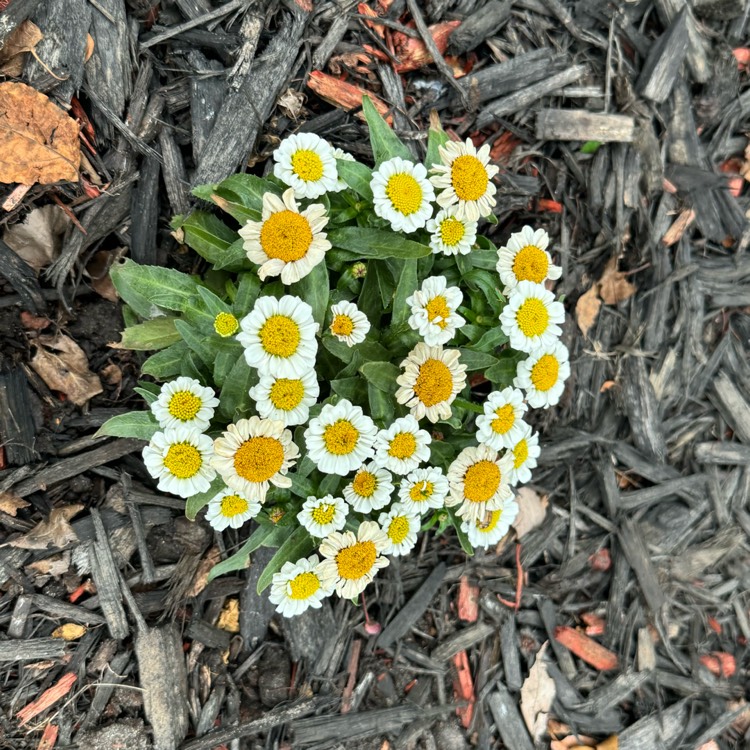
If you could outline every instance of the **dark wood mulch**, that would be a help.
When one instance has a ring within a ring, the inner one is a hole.
[[[750,332],[750,191],[741,178],[750,129],[749,4],[739,0],[652,0],[615,4],[553,0],[393,0],[374,23],[353,0],[228,0],[5,0],[0,3],[0,43],[29,18],[45,35],[19,77],[78,115],[90,139],[84,183],[32,188],[0,217],[4,230],[43,204],[62,203],[75,219],[56,258],[39,277],[0,239],[0,513],[1,747],[25,748],[406,748],[534,748],[519,709],[523,683],[546,641],[544,664],[557,692],[549,713],[558,739],[578,733],[600,741],[617,734],[621,750],[744,747],[750,738],[747,707],[750,618],[750,368],[747,355]],[[418,553],[389,567],[367,594],[369,618],[385,627],[373,636],[361,610],[339,600],[293,621],[280,621],[255,588],[263,552],[249,570],[205,584],[206,571],[239,537],[214,538],[206,524],[186,522],[177,499],[158,495],[138,459],[138,441],[90,438],[107,417],[137,407],[138,355],[106,347],[119,336],[118,304],[107,300],[106,268],[125,251],[138,262],[200,268],[169,234],[169,218],[192,207],[190,188],[246,167],[258,173],[280,138],[299,129],[313,131],[365,159],[369,149],[361,120],[308,88],[312,70],[369,90],[391,106],[396,127],[418,156],[431,108],[455,135],[490,142],[501,168],[495,237],[498,244],[526,222],[548,229],[565,272],[558,286],[571,313],[564,332],[574,370],[563,404],[538,418],[545,445],[531,488],[550,503],[542,524],[498,552],[466,559],[454,539],[427,536]],[[52,392],[29,364],[39,333],[62,331],[80,344],[104,391],[81,409]],[[402,72],[430,24],[461,20],[438,60]],[[62,626],[80,626],[73,641],[51,636]],[[517,550],[524,577],[517,608],[508,605],[518,594]],[[578,642],[607,649],[581,659]],[[89,34],[94,55],[84,63]]]

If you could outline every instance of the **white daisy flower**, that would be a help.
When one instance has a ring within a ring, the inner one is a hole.
[[[295,463],[299,455],[299,449],[292,441],[292,433],[284,428],[283,422],[252,417],[229,425],[223,435],[214,441],[214,453],[212,465],[229,487],[260,503],[264,502],[270,484],[284,488],[291,487],[292,481],[286,474]]]
[[[549,279],[555,280],[561,277],[562,268],[552,264],[552,259],[547,249],[549,242],[549,235],[542,229],[535,230],[529,226],[524,226],[520,232],[511,234],[507,244],[498,249],[497,271],[505,288],[504,293],[506,297],[522,280],[540,284]]]
[[[157,489],[186,498],[208,491],[216,473],[211,464],[213,450],[212,439],[194,428],[176,427],[155,433],[142,453],[144,463],[151,476],[158,480]]]
[[[321,543],[319,550],[324,559],[321,563],[322,574],[336,580],[335,587],[336,593],[343,598],[353,598],[363,591],[373,579],[378,570],[387,566],[390,561],[381,555],[389,543],[387,536],[374,521],[364,521],[360,525],[356,534],[350,531],[342,532],[334,532]]]
[[[319,395],[319,384],[313,368],[298,378],[282,378],[271,375],[261,375],[257,384],[249,390],[250,397],[255,400],[258,413],[262,418],[282,421],[287,427],[302,424],[308,420],[310,407],[316,403]]]
[[[418,420],[426,416],[433,423],[451,416],[451,403],[464,387],[466,382],[466,366],[459,363],[459,352],[455,350],[444,350],[441,346],[431,347],[420,341],[400,365],[405,371],[397,379],[397,383],[400,387],[396,393],[398,403],[407,405]]]
[[[528,404],[533,408],[547,408],[558,403],[563,392],[565,382],[570,375],[569,354],[568,349],[559,341],[555,341],[552,346],[536,350],[526,359],[519,362],[513,385],[525,391]]]
[[[316,609],[321,607],[321,601],[333,592],[336,579],[322,569],[317,555],[313,555],[307,558],[303,558],[293,563],[289,561],[282,566],[281,570],[273,575],[269,597],[270,602],[277,605],[276,611],[286,617],[292,617],[300,614],[310,607]]]
[[[500,314],[501,329],[509,338],[511,347],[517,351],[528,352],[550,346],[558,339],[562,332],[559,324],[564,322],[565,312],[562,303],[555,301],[554,295],[542,285],[523,280],[513,290],[507,303]]]
[[[335,159],[340,160],[353,162],[356,161],[355,157],[351,154],[337,147],[333,149]],[[348,188],[348,184],[339,177],[336,186],[333,190],[335,192],[340,192]]]
[[[316,334],[319,326],[314,321],[311,306],[296,296],[287,295],[279,299],[269,296],[259,297],[253,309],[241,322],[242,332],[236,337],[244,348],[244,355],[249,366],[257,368],[260,374],[267,374],[290,379],[300,378],[314,367],[317,350]]]
[[[230,488],[226,488],[213,497],[209,502],[206,514],[206,519],[215,530],[222,531],[228,527],[239,528],[248,520],[253,518],[261,512],[261,504],[255,499],[249,498]]]
[[[329,494],[321,498],[313,496],[308,497],[297,516],[300,523],[314,537],[325,537],[335,531],[340,531],[345,527],[348,510],[348,506],[343,498],[336,498]]]
[[[378,521],[382,530],[387,535],[388,545],[383,551],[385,555],[402,556],[407,554],[415,547],[417,540],[417,535],[421,526],[420,516],[410,510],[400,503],[394,503],[388,511],[380,514]]]
[[[351,482],[343,489],[344,498],[355,511],[367,514],[374,510],[378,510],[389,504],[394,487],[391,474],[385,469],[378,467],[373,461],[360,467]]]
[[[435,217],[427,222],[426,229],[431,233],[430,246],[435,254],[440,253],[447,255],[465,255],[470,253],[476,239],[478,223],[457,216],[458,206],[450,206],[439,211]]]
[[[432,215],[432,202],[435,197],[434,190],[428,179],[425,167],[420,164],[414,164],[399,157],[395,157],[382,163],[374,173],[370,184],[373,194],[375,214],[388,221],[394,231],[413,232],[424,227],[427,221]]]
[[[462,303],[463,295],[459,287],[447,287],[447,280],[443,275],[425,278],[420,289],[406,299],[406,304],[410,306],[412,314],[408,320],[410,327],[419,332],[428,346],[435,346],[445,344],[455,336],[456,330],[462,327],[466,322],[456,311]]]
[[[522,484],[528,482],[531,478],[531,470],[537,466],[537,459],[541,452],[538,433],[533,432],[529,425],[525,425],[522,437],[511,448],[511,454],[513,462],[508,478],[511,485]]]
[[[416,469],[401,480],[398,494],[400,502],[408,511],[424,515],[431,509],[437,509],[442,508],[449,492],[449,485],[448,480],[439,467],[426,467]]]
[[[523,392],[511,387],[507,387],[501,391],[495,391],[490,393],[484,405],[484,414],[476,418],[477,433],[476,437],[478,442],[485,444],[495,450],[511,448],[522,436],[526,424],[522,419],[528,408],[524,401]]]
[[[478,151],[469,138],[463,143],[450,141],[439,148],[441,163],[432,165],[434,175],[430,178],[434,187],[442,192],[438,193],[437,202],[443,209],[457,204],[456,217],[473,221],[491,214],[496,202],[494,196],[497,190],[491,179],[500,171],[497,166],[489,164],[490,145],[485,143]]]
[[[182,427],[190,429],[195,429],[201,432],[207,429],[219,403],[212,388],[203,386],[199,381],[188,377],[179,377],[174,380],[164,384],[156,401],[151,404],[151,409],[161,428],[173,428]]]
[[[213,326],[216,333],[223,338],[234,336],[239,330],[239,321],[233,314],[226,312],[219,312],[214,319]]]
[[[475,548],[482,547],[486,549],[498,543],[509,531],[518,514],[519,508],[515,498],[510,498],[504,502],[500,508],[490,511],[480,518],[464,521],[461,526],[462,530],[467,534],[469,541]]]
[[[248,221],[239,231],[247,257],[251,262],[259,264],[258,275],[261,280],[279,275],[283,284],[293,284],[309,274],[317,264],[324,261],[325,254],[332,247],[323,229],[328,223],[325,206],[313,203],[301,212],[298,208],[293,191],[290,187],[281,198],[270,192],[264,193],[261,222]]]
[[[314,133],[297,133],[283,140],[273,154],[274,164],[274,176],[294,189],[295,196],[300,199],[312,199],[320,196],[329,191],[337,191],[338,175],[334,151],[331,145]]]
[[[332,306],[331,311],[332,317],[329,329],[335,338],[351,347],[364,341],[371,326],[369,320],[358,308],[356,304],[348,301],[342,301]]]
[[[343,399],[334,405],[330,404],[324,405],[319,416],[311,420],[304,434],[309,457],[322,473],[345,475],[359,467],[374,455],[373,444],[378,430],[371,418],[365,415],[359,406],[354,406],[349,400]]]
[[[417,468],[420,463],[429,459],[430,455],[429,445],[432,441],[431,435],[426,431],[419,428],[419,424],[415,417],[411,415],[397,419],[390,427],[379,431],[376,438],[374,464],[386,468],[395,474],[404,475]]]
[[[497,452],[485,445],[464,448],[450,466],[447,474],[450,487],[450,496],[446,501],[446,506],[460,505],[456,514],[467,520],[473,520],[484,517],[486,512],[501,508],[503,503],[513,495],[509,483],[509,474],[512,468],[512,457],[509,453],[499,457]]]

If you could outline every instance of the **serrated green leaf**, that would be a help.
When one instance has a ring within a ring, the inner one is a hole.
[[[204,492],[192,496],[186,499],[185,515],[189,521],[194,521],[197,515],[210,501],[213,497],[223,490],[225,484],[223,479],[217,475],[212,482],[208,490]]]
[[[363,164],[358,162],[341,159],[337,159],[337,169],[339,177],[352,189],[369,203],[373,203],[373,194],[370,185],[372,178],[372,170]]]
[[[429,171],[433,164],[439,163],[441,161],[439,152],[439,148],[447,143],[449,138],[438,122],[436,127],[430,127],[428,133],[427,152],[425,160],[425,168]]]
[[[411,314],[411,310],[406,301],[417,289],[418,284],[417,267],[418,262],[417,259],[408,259],[403,261],[398,282],[393,300],[392,323],[393,326],[399,326],[405,324],[408,320]]]
[[[110,276],[119,294],[125,302],[132,305],[131,299],[135,291],[137,297],[143,297],[150,301],[152,305],[174,311],[183,311],[191,297],[197,295],[198,284],[193,278],[176,270],[153,266],[139,265],[128,258],[111,269]],[[152,314],[142,317],[154,317]]]
[[[155,318],[125,329],[122,333],[122,339],[115,347],[139,351],[151,351],[160,350],[175,344],[180,340],[180,336],[175,327],[176,318],[164,316]]]
[[[407,239],[401,235],[390,231],[360,227],[343,227],[328,232],[328,238],[334,247],[347,251],[353,259],[361,259],[372,258],[376,259],[393,258],[420,258],[428,255],[432,252],[429,246]]]
[[[363,106],[363,112],[369,128],[370,140],[377,167],[383,162],[395,157],[400,157],[406,160],[412,161],[413,157],[409,149],[396,135],[374,106],[369,97],[365,95],[362,100]]]
[[[139,439],[149,441],[153,436],[160,429],[158,423],[150,411],[130,412],[112,417],[103,424],[93,437],[109,436]]]
[[[141,372],[151,376],[158,380],[166,380],[180,374],[184,358],[188,350],[187,344],[180,340],[179,342],[147,358],[141,367]]]
[[[497,358],[487,353],[474,351],[467,348],[459,348],[460,356],[460,363],[466,365],[467,371],[482,371],[498,363]]]
[[[285,540],[271,559],[259,577],[257,585],[257,593],[260,594],[271,584],[274,574],[278,572],[287,561],[296,561],[307,556],[315,547],[315,543],[305,529],[300,526]]]
[[[400,375],[400,371],[398,367],[390,362],[384,361],[369,361],[359,367],[359,370],[368,382],[377,388],[389,394],[394,394],[398,387],[395,379]]]
[[[312,307],[313,318],[322,330],[328,306],[330,285],[327,266],[324,259],[314,267],[311,272],[294,284],[290,285],[290,293],[299,297]]]
[[[230,371],[221,390],[219,410],[225,418],[233,422],[240,418],[249,417],[251,402],[249,391],[258,381],[257,371],[247,365],[244,355],[239,357]]]

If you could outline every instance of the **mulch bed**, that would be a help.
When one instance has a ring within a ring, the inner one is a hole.
[[[750,259],[748,137],[750,126],[750,4],[739,0],[657,0],[616,4],[554,0],[263,1],[235,0],[3,0],[0,42],[29,18],[44,34],[18,77],[77,116],[90,145],[80,184],[3,188],[0,236],[38,206],[61,204],[72,220],[52,261],[38,276],[0,238],[0,706],[0,747],[212,750],[219,748],[528,748],[536,747],[519,710],[548,711],[554,740],[586,734],[595,745],[617,735],[620,750],[742,748],[749,739],[750,527]],[[367,614],[340,600],[290,621],[276,618],[267,599],[254,594],[265,551],[244,572],[205,584],[209,566],[244,540],[245,532],[216,538],[206,524],[187,522],[179,499],[158,495],[139,460],[140,441],[91,437],[111,415],[142,407],[135,392],[140,354],[110,348],[122,324],[106,271],[121,256],[198,272],[202,265],[170,235],[169,219],[192,210],[191,188],[245,168],[262,175],[273,147],[290,132],[311,130],[367,161],[369,145],[358,112],[362,89],[385,103],[401,136],[420,156],[431,109],[453,135],[490,143],[500,166],[497,225],[486,230],[498,245],[526,222],[548,229],[560,259],[573,373],[563,403],[537,419],[544,445],[529,499],[549,506],[536,527],[495,551],[467,559],[453,537],[427,537],[415,554],[388,567],[366,594]],[[103,391],[81,408],[52,389],[31,363],[43,337],[59,330],[79,344]],[[525,681],[533,664],[556,694],[549,707]]]

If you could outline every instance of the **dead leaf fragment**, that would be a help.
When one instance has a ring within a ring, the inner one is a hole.
[[[240,629],[239,624],[239,601],[233,597],[227,601],[219,616],[217,626],[221,629],[231,633],[238,633]]]
[[[9,77],[20,77],[23,70],[25,53],[33,51],[38,43],[43,39],[43,35],[39,27],[29,20],[25,21],[17,26],[0,50],[0,73]]]
[[[85,626],[75,623],[67,623],[55,629],[52,633],[52,637],[69,641],[75,640],[82,637],[87,632],[87,628]]]
[[[59,577],[68,573],[71,567],[71,555],[70,551],[65,551],[55,555],[51,555],[31,563],[26,567],[38,575],[45,576]]]
[[[9,542],[10,546],[26,549],[46,549],[50,546],[59,547],[64,547],[78,539],[69,522],[72,518],[84,508],[84,504],[73,504],[53,509],[48,518],[39,523],[36,527],[22,536]]]
[[[298,119],[304,105],[304,96],[301,92],[289,87],[284,93],[279,96],[277,103],[281,110],[291,119],[295,121]]]
[[[579,297],[576,306],[576,320],[579,328],[584,336],[586,336],[596,320],[600,311],[602,303],[598,293],[598,285],[594,283],[589,290]]]
[[[15,517],[18,510],[28,507],[31,504],[20,497],[9,491],[2,491],[0,494],[0,511],[12,516]]]
[[[6,82],[0,84],[0,183],[49,184],[62,180],[77,181],[80,162],[80,145],[78,135],[78,124],[44,95],[24,83]]]
[[[54,261],[59,255],[61,250],[63,237],[70,223],[69,219],[61,208],[55,205],[48,205],[32,210],[23,222],[10,226],[3,235],[4,242],[29,265],[38,271],[44,268]]]
[[[519,506],[519,512],[513,524],[519,539],[538,526],[544,521],[549,503],[546,495],[541,496],[530,488],[525,486],[519,488],[516,494],[516,499]]]
[[[520,709],[527,727],[535,742],[539,741],[546,731],[547,727],[549,712],[556,695],[555,681],[549,676],[544,656],[549,643],[547,640],[537,654],[535,662],[521,688]]]
[[[604,303],[610,305],[614,305],[630,297],[635,293],[636,289],[626,278],[625,273],[617,270],[617,260],[614,256],[607,264],[599,282],[599,294]]]

